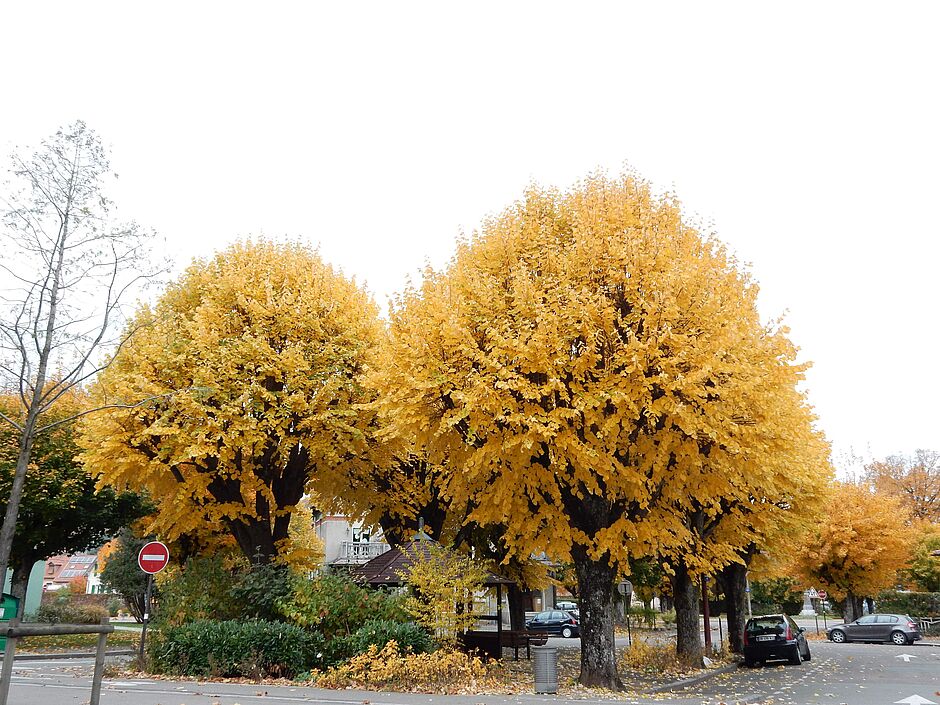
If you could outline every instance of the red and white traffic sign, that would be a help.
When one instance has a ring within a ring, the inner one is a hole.
[[[138,564],[142,571],[149,574],[154,574],[159,572],[166,567],[169,561],[169,552],[167,546],[157,540],[146,544],[139,553],[138,558]]]
[[[821,591],[818,591],[818,595],[819,599],[824,600],[827,598],[827,592],[823,590],[819,590]]]

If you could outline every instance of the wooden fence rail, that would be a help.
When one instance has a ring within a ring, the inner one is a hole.
[[[103,617],[100,625],[49,624],[21,623],[19,619],[14,619],[5,624],[0,624],[0,634],[6,634],[6,647],[4,652],[2,670],[0,674],[0,705],[7,705],[12,676],[13,665],[17,639],[28,636],[48,636],[78,634],[98,634],[92,689],[89,705],[99,705],[107,636],[114,631],[114,626],[110,624],[108,617]]]

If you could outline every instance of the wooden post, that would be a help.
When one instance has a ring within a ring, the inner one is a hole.
[[[705,631],[705,647],[707,652],[712,651],[712,644],[710,620],[710,611],[708,598],[707,581],[707,577],[703,576],[701,580],[702,589],[703,611],[703,615]]]
[[[9,690],[11,685],[13,664],[16,645],[16,637],[10,635],[12,629],[19,626],[20,622],[20,618],[14,618],[7,623],[5,627],[8,631],[2,669],[0,673],[0,705],[7,705],[8,701]]]
[[[107,632],[101,632],[98,637],[93,679],[92,684],[92,688],[89,705],[99,705],[105,658],[107,636]],[[104,616],[101,620],[102,626],[107,626],[109,622],[109,616]]]
[[[502,593],[501,584],[497,583],[496,587],[497,605],[496,616],[497,614],[497,649],[500,660],[502,657],[502,633],[503,629],[502,616]]]

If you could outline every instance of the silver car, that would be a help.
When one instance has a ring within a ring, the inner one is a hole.
[[[863,642],[889,642],[899,645],[906,645],[922,639],[917,623],[907,615],[874,613],[860,618],[852,622],[836,625],[827,629],[827,636],[832,642],[841,643],[852,641]]]

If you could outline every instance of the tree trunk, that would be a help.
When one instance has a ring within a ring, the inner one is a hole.
[[[862,599],[856,596],[850,590],[846,596],[844,610],[844,622],[850,622],[862,616]]]
[[[573,546],[572,554],[578,585],[581,626],[581,670],[579,681],[584,686],[623,690],[623,685],[617,672],[614,636],[614,624],[612,607],[615,582],[617,575],[616,569],[609,562],[609,553],[599,560],[592,560],[583,546]]]
[[[739,563],[731,563],[722,570],[721,575],[726,598],[726,609],[730,650],[734,653],[743,653],[743,633],[747,615],[747,604],[746,581],[747,566]]]
[[[253,564],[268,564],[277,556],[277,551],[270,521],[261,520],[248,517],[233,519],[228,521],[231,532],[235,538],[242,553]]]
[[[19,600],[17,615],[18,618],[22,619],[24,615],[26,595],[30,573],[35,560],[27,559],[28,560],[19,561],[12,566],[13,570],[13,574],[11,584],[11,594]]]
[[[36,411],[31,409],[28,414],[21,434],[19,452],[14,476],[0,533],[0,585],[4,584],[13,544],[20,503],[25,483],[36,426],[38,419]]]
[[[690,576],[687,567],[684,563],[680,562],[673,566],[675,572],[672,578],[673,592],[676,614],[677,637],[676,648],[677,655],[696,658],[702,656],[702,645],[700,635],[699,612],[699,592],[695,583]]]
[[[525,630],[525,608],[523,591],[518,584],[514,583],[508,587],[508,600],[510,620],[510,629],[515,630]]]

